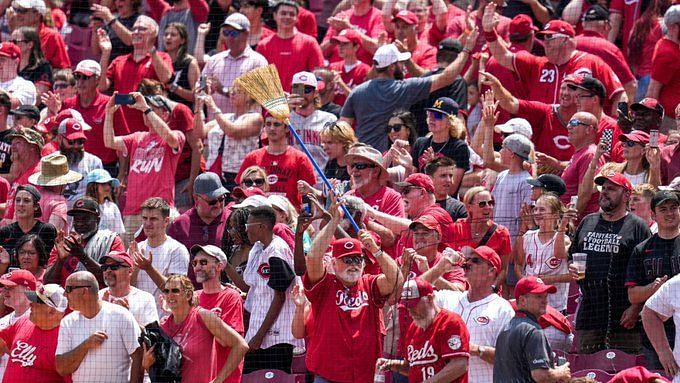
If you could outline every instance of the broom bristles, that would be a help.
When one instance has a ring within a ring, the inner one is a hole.
[[[274,64],[270,65],[253,70],[235,79],[234,83],[243,89],[254,100],[267,110],[272,115],[279,120],[286,121],[290,115],[290,110],[283,90],[278,72]]]

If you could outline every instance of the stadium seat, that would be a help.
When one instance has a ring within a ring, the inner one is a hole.
[[[632,367],[636,365],[636,355],[628,354],[622,351],[611,349],[603,350],[593,354],[579,354],[575,362],[571,367],[572,371],[576,371],[589,369],[605,371],[609,373],[614,373]]]
[[[263,383],[261,382],[270,383],[296,383],[300,381],[296,379],[296,375],[288,374],[282,371],[274,369],[270,369],[266,370],[261,370],[248,374],[243,375],[242,379],[242,383]],[[303,377],[302,381],[304,382],[304,375],[300,375]]]
[[[307,372],[306,363],[306,353],[296,355],[295,353],[292,360],[291,368],[291,372],[294,374],[304,374]]]
[[[584,370],[580,370],[572,373],[572,378],[581,377],[587,377],[595,380],[599,382],[608,382],[615,375],[610,374],[605,371],[596,369],[586,369]]]

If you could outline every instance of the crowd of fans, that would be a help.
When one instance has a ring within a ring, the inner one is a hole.
[[[680,322],[680,83],[680,4],[675,0],[430,0],[172,0],[1,0],[0,9],[0,381],[5,383],[68,382],[255,382],[285,373],[310,382],[589,382],[570,362],[604,350],[638,355],[638,363],[612,377],[611,382],[680,382],[680,347],[675,348],[675,322]],[[268,64],[276,67],[290,111],[289,119],[278,119],[253,100],[253,86],[243,76]]]

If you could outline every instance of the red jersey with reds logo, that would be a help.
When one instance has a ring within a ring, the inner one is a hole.
[[[311,314],[307,322],[309,338],[307,345],[307,366],[310,371],[330,381],[337,382],[372,382],[376,359],[382,355],[382,343],[385,332],[381,310],[387,297],[381,296],[376,282],[378,275],[363,275],[356,285],[349,287],[344,286],[334,275],[326,273],[315,285],[310,282],[307,273],[303,278],[303,283],[307,297],[311,303]]]
[[[533,129],[533,141],[535,145],[535,150],[553,157],[561,161],[568,161],[574,153],[574,148],[568,140],[568,133],[566,127],[567,121],[561,121],[559,114],[559,104],[552,105],[536,101],[519,100],[519,108],[516,116],[524,118],[530,123]]]
[[[42,330],[30,321],[28,317],[23,317],[13,324],[0,331],[0,336],[8,347],[9,358],[2,383],[60,383],[66,381],[57,372],[55,366],[55,354],[60,326],[50,330]]]
[[[513,61],[514,70],[519,76],[521,81],[525,84],[529,99],[550,104],[557,104],[561,81],[567,74],[589,75],[600,80],[605,87],[607,96],[604,105],[604,112],[611,112],[614,99],[618,99],[620,93],[624,91],[619,79],[609,66],[601,58],[585,52],[576,51],[567,63],[559,66],[549,62],[547,57],[539,57],[526,52],[520,52],[515,55]]]
[[[345,60],[332,63],[328,66],[331,70],[340,72],[341,78],[350,89],[352,89],[364,82],[369,71],[370,71],[371,67],[362,61],[358,61],[355,65],[349,69],[345,65]],[[339,91],[339,86],[335,94],[334,102],[339,105],[344,105],[348,95],[341,91]]]
[[[422,382],[434,376],[442,370],[452,358],[469,358],[469,332],[461,317],[457,314],[441,309],[432,322],[425,330],[412,323],[405,335],[405,339],[409,340],[405,356],[409,363],[409,383]],[[466,371],[462,376],[450,382],[453,383],[468,383],[468,375]]]

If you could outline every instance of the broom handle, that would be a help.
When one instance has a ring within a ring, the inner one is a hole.
[[[320,167],[317,163],[300,137],[297,133],[295,129],[289,121],[287,125],[291,133],[302,149],[311,162],[313,166],[317,172],[328,189],[330,193],[334,193],[334,190],[329,181]],[[340,205],[346,217],[357,233],[361,230],[350,214],[348,210],[345,205]]]

